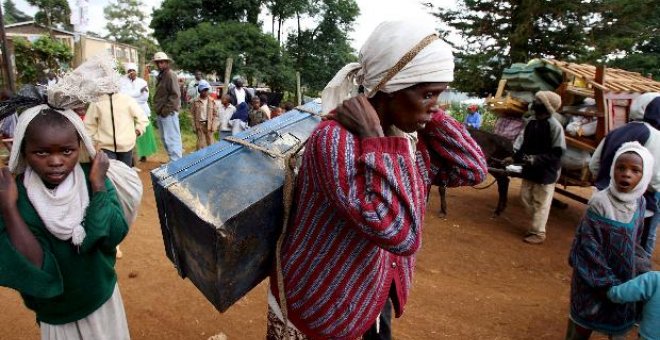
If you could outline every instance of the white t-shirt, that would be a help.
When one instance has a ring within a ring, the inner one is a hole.
[[[237,105],[241,103],[245,102],[246,97],[246,93],[244,88],[235,88],[235,92],[237,101]]]
[[[220,127],[221,131],[231,131],[231,129],[229,125],[229,121],[236,110],[236,109],[233,105],[229,104],[229,107],[224,107],[221,102],[218,106],[218,112]]]
[[[205,99],[201,99],[202,107],[200,113],[200,121],[205,121],[209,118],[207,118],[208,102],[208,97]]]

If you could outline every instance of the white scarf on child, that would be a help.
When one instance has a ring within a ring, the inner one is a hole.
[[[89,195],[85,175],[80,164],[76,164],[72,172],[55,189],[48,189],[37,173],[28,165],[25,171],[23,181],[28,197],[48,231],[57,238],[64,241],[70,239],[73,244],[77,246],[81,245],[86,235],[85,230],[82,225],[86,209],[89,204]]]
[[[58,187],[52,190],[47,188],[40,177],[29,166],[20,151],[27,127],[33,119],[39,115],[42,110],[50,108],[46,104],[33,107],[20,114],[15,130],[14,143],[11,153],[9,163],[10,170],[16,174],[25,173],[23,182],[27,192],[28,198],[42,220],[47,230],[60,240],[71,240],[75,246],[81,245],[85,237],[85,231],[82,225],[86,209],[90,201],[85,175],[79,163],[74,169]],[[64,115],[75,127],[81,139],[83,147],[79,148],[81,153],[87,153],[90,149],[93,153],[92,140],[84,131],[81,119],[72,110],[57,110],[60,114]]]
[[[588,205],[598,214],[606,218],[626,223],[630,222],[638,208],[637,201],[646,191],[653,175],[654,158],[649,151],[637,142],[626,142],[620,147],[615,154],[610,171],[610,185],[606,189],[594,194]],[[623,154],[629,152],[633,152],[640,156],[643,162],[643,175],[637,186],[627,193],[624,193],[617,190],[614,175],[614,170],[617,159]]]

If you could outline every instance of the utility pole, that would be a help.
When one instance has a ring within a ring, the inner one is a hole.
[[[11,57],[8,52],[7,41],[5,30],[4,21],[4,15],[2,12],[2,6],[0,6],[0,37],[2,41],[3,69],[7,77],[7,84],[9,89],[13,92],[15,92],[15,85],[13,69],[11,62]]]
[[[226,61],[226,66],[224,78],[224,85],[222,90],[222,94],[223,96],[227,94],[228,93],[230,80],[233,64],[233,58],[229,57]]]
[[[302,104],[302,100],[301,81],[301,77],[300,72],[296,72],[296,106],[298,106]]]

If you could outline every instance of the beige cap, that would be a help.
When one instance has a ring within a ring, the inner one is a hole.
[[[158,52],[154,54],[153,60],[154,62],[161,61],[170,61],[169,57],[163,52]]]
[[[550,91],[540,91],[535,94],[535,97],[539,99],[545,106],[549,113],[553,114],[557,112],[561,106],[561,97],[557,93]]]

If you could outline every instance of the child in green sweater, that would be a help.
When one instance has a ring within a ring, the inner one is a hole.
[[[0,170],[0,285],[18,290],[28,308],[34,311],[41,330],[42,339],[130,339],[128,328],[115,270],[115,247],[126,237],[128,226],[114,187],[106,176],[110,161],[104,153],[98,151],[90,164],[79,164],[80,152],[95,153],[79,117],[72,110],[55,110],[46,105],[40,105],[27,110],[20,115],[16,129],[15,142],[8,167]]]

